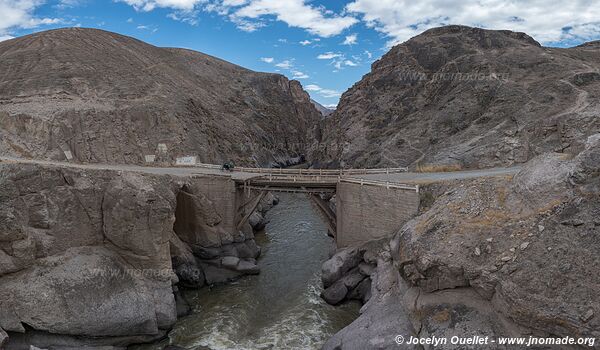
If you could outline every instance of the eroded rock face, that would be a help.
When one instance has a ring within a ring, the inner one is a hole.
[[[487,30],[458,26],[448,26],[429,30],[393,48],[373,65],[370,73],[344,93],[336,110],[323,124],[323,139],[313,159],[320,164],[345,165],[350,167],[423,166],[478,168],[523,163],[545,152],[578,153],[583,149],[586,137],[600,131],[599,109],[600,81],[597,77],[600,66],[600,51],[596,45],[584,45],[568,49],[544,48],[524,33]]]
[[[410,327],[402,330],[410,334],[448,338],[456,336],[520,337],[531,335],[542,337],[599,337],[600,328],[598,295],[600,282],[597,272],[600,267],[597,253],[600,248],[600,175],[597,170],[600,166],[600,137],[594,134],[587,141],[583,151],[571,160],[560,154],[546,154],[531,161],[513,178],[481,179],[446,185],[448,189],[437,197],[429,209],[405,224],[380,254],[376,269],[371,275],[373,296],[363,308],[359,319],[334,337],[328,344],[329,348],[354,349],[352,334],[362,334],[365,339],[380,334],[379,330],[364,330],[370,319],[391,317],[389,310],[403,307],[410,320]],[[398,272],[398,280],[391,290],[395,295],[391,301],[384,298],[376,285],[382,276],[382,270]],[[389,346],[365,345],[364,349],[393,348]],[[451,349],[451,344],[437,348]],[[391,254],[392,259],[384,259]]]
[[[394,241],[393,248],[402,267],[401,271],[407,280],[429,292],[458,287],[472,287],[493,305],[496,311],[520,324],[557,336],[576,335],[599,336],[600,322],[593,316],[600,306],[591,295],[598,293],[595,271],[600,268],[595,257],[600,246],[599,229],[596,217],[600,213],[598,173],[593,170],[600,151],[595,137],[591,137],[584,152],[572,160],[565,160],[559,155],[549,155],[531,162],[512,180],[478,181],[466,184],[440,197],[429,211],[405,225]],[[579,184],[569,181],[572,175],[577,174]]]
[[[0,111],[0,154],[15,156],[66,160],[71,156],[75,161],[87,163],[111,163],[144,164],[148,155],[157,163],[173,163],[178,156],[197,156],[200,162],[219,164],[232,159],[238,164],[255,165],[287,160],[305,153],[306,139],[311,135],[321,116],[300,84],[281,75],[254,72],[201,53],[183,49],[159,48],[129,37],[95,29],[69,28],[38,33],[2,42],[0,46],[0,73],[3,77],[0,87],[0,97],[3,101]]]
[[[161,338],[175,322],[179,313],[184,315],[183,304],[175,300],[176,284],[196,288],[259,272],[255,259],[261,251],[254,241],[251,229],[236,232],[236,192],[234,183],[226,177],[188,178],[28,165],[13,165],[1,164],[0,170],[0,328],[10,333],[9,349],[20,349],[31,344],[43,348],[47,345],[61,347],[126,345]]]

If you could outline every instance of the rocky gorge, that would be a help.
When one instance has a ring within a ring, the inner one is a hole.
[[[10,335],[9,349],[29,349],[29,344],[51,349],[88,346],[125,346],[132,343],[149,341],[163,337],[179,316],[187,312],[185,301],[179,298],[178,286],[198,288],[259,272],[255,259],[261,254],[249,222],[238,231],[233,228],[235,217],[225,215],[235,202],[236,191],[229,178],[194,179],[107,171],[84,171],[56,167],[1,165],[1,214],[0,327]],[[273,196],[264,198],[262,205],[265,210],[276,202]]]
[[[293,164],[305,154],[311,166],[391,166],[472,168],[523,163],[517,175],[420,184],[421,211],[386,238],[334,251],[322,267],[323,299],[334,305],[357,299],[364,304],[359,317],[324,344],[324,349],[396,349],[396,335],[449,337],[455,335],[574,337],[598,337],[600,332],[598,294],[600,211],[600,147],[597,69],[599,47],[593,43],[569,49],[545,49],[524,33],[451,26],[429,31],[394,48],[373,66],[373,71],[344,95],[337,111],[323,119],[299,83],[277,75],[252,72],[205,55],[185,50],[158,48],[109,32],[80,29],[51,31],[0,43],[0,150],[2,155],[77,162],[170,165],[180,156],[195,155],[200,161],[217,163],[230,158],[241,164]],[[263,215],[278,199],[267,195],[253,214],[243,210],[247,201],[229,176],[184,176],[0,162],[0,345],[7,349],[119,349],[164,338],[179,317],[191,311],[181,289],[207,287],[259,273],[257,258],[262,254],[253,234],[267,224]],[[426,74],[473,72],[489,77],[496,73],[508,74],[481,80],[418,80],[407,83],[399,73],[413,71]],[[90,74],[89,67],[121,66],[129,68],[103,76]],[[80,48],[99,47],[108,57],[100,62]],[[27,63],[27,52],[40,49],[39,62]],[[327,148],[327,144],[350,144],[345,150]],[[248,214],[248,222],[238,228],[237,223]],[[67,69],[64,61],[78,62]]]
[[[339,252],[323,266],[323,282],[328,285],[332,277],[347,284],[353,274],[352,266],[371,265],[367,274],[372,286],[360,317],[326,343],[323,349],[371,349],[420,348],[416,346],[396,344],[396,336],[425,338],[435,337],[448,339],[453,336],[511,337],[575,338],[598,339],[600,328],[597,297],[598,287],[596,253],[599,249],[600,173],[600,133],[588,138],[583,151],[571,159],[559,154],[543,155],[530,162],[515,177],[469,181],[429,186],[426,190],[436,198],[421,214],[408,222],[389,240],[373,245]],[[565,349],[590,348],[588,344],[559,346]],[[457,345],[445,344],[437,348],[452,349]]]

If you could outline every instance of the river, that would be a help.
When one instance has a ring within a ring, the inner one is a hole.
[[[326,228],[308,199],[302,195],[290,194],[280,194],[280,203],[267,213],[268,223],[264,232],[256,235],[257,242],[262,248],[262,254],[259,259],[260,275],[246,277],[229,284],[185,292],[186,297],[193,307],[193,313],[177,322],[168,339],[152,347],[146,346],[142,349],[160,349],[167,344],[176,345],[188,349],[209,349],[213,350],[232,349],[319,349],[327,339],[358,317],[359,304],[355,302],[336,307],[326,304],[319,296],[321,290],[320,273],[321,263],[327,259],[332,242],[326,234]]]

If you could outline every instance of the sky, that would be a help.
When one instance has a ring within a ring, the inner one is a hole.
[[[206,53],[256,71],[280,73],[299,81],[315,100],[326,106],[334,107],[342,94],[370,70],[370,65],[393,47],[430,28],[452,24],[460,24],[491,29],[506,29],[525,32],[545,46],[568,47],[588,41],[600,39],[600,0],[346,0],[121,0],[107,1],[85,0],[0,0],[0,41],[44,30],[65,27],[89,27],[107,30],[134,37],[157,46],[187,48]]]

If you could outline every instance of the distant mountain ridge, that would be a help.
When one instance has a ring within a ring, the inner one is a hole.
[[[332,114],[335,110],[324,106],[319,103],[316,101],[311,99],[311,101],[313,104],[317,109],[323,116],[324,117],[326,117]]]
[[[527,34],[508,31],[487,30],[462,26],[448,26],[429,30],[393,48],[372,65],[372,70],[344,94],[332,116],[324,121],[321,145],[312,158],[320,165],[365,167],[435,165],[468,168],[502,166],[524,162],[542,153],[550,151],[572,154],[580,152],[588,136],[600,131],[600,46],[594,42],[567,49],[543,47]],[[346,147],[328,147],[341,144]]]
[[[69,28],[42,32],[6,41],[0,44],[0,152],[7,155],[65,160],[70,156],[81,162],[144,163],[148,160],[171,162],[182,156],[198,156],[198,161],[216,163],[231,159],[241,164],[260,165],[304,154],[306,141],[321,117],[298,81],[291,81],[279,74],[258,73],[201,53],[183,49],[159,48],[129,37],[96,29]]]

